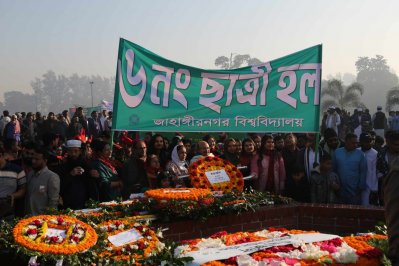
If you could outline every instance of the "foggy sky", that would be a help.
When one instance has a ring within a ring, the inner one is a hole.
[[[356,74],[354,63],[359,56],[368,56],[373,57],[377,54],[383,55],[394,70],[399,68],[398,40],[399,24],[397,17],[399,1],[319,1],[301,0],[275,1],[255,0],[247,1],[233,0],[214,1],[210,0],[194,1],[132,1],[128,0],[114,1],[53,1],[49,0],[27,1],[14,1],[0,0],[0,30],[1,34],[0,65],[0,100],[3,100],[3,93],[12,89],[31,93],[30,82],[50,70],[58,74],[98,75],[108,77],[115,76],[118,40],[122,37],[138,44],[166,58],[185,64],[202,68],[214,68],[214,58],[232,53],[247,54],[265,61],[277,58],[317,44],[323,43],[323,78],[345,72]]]

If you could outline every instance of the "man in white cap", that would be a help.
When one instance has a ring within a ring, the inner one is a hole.
[[[341,119],[339,114],[336,111],[334,106],[331,106],[328,110],[328,114],[326,120],[326,128],[332,128],[337,134],[338,136],[338,127],[341,123]]]
[[[82,156],[82,142],[79,140],[68,140],[66,144],[67,152],[67,159],[55,170],[60,177],[61,182],[60,191],[60,195],[62,199],[62,204],[64,208],[77,209],[83,209],[87,200],[90,198],[96,199],[96,191],[95,180],[92,176],[88,165]]]
[[[376,134],[377,135],[383,138],[384,138],[384,132],[386,127],[387,129],[387,120],[386,116],[384,112],[382,112],[382,107],[380,106],[377,107],[377,112],[373,115],[372,120],[373,128]]]

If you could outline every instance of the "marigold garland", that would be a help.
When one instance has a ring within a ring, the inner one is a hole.
[[[238,168],[228,161],[217,157],[204,157],[191,164],[189,168],[189,172],[192,186],[198,188],[208,188],[214,191],[222,191],[229,192],[235,190],[242,192],[244,187],[244,182],[242,174]],[[230,180],[225,182],[211,184],[206,176],[207,171],[224,170],[228,176]]]
[[[84,251],[96,244],[98,236],[94,229],[89,225],[75,218],[69,216],[63,215],[58,216],[54,215],[39,215],[20,220],[13,229],[13,235],[16,242],[20,245],[31,250],[38,251],[42,253],[57,254],[62,254],[69,255]],[[57,236],[47,236],[46,233],[49,228],[65,230],[65,239]]]
[[[119,220],[112,220],[106,221],[98,225],[99,230],[105,233],[107,237],[105,250],[97,254],[102,258],[111,258],[117,261],[125,261],[134,263],[134,265],[141,265],[136,262],[155,254],[159,252],[163,249],[164,245],[159,239],[157,234],[147,226],[141,223],[136,222],[134,218],[130,217]],[[141,234],[143,238],[137,240],[118,247],[115,246],[109,241],[108,237],[127,231],[133,229],[134,229]]]
[[[163,200],[167,201],[170,200],[193,201],[197,201],[205,198],[209,198],[212,197],[211,191],[209,189],[189,188],[164,188],[160,189],[146,190],[145,194],[148,198],[152,198],[158,201],[162,201]]]

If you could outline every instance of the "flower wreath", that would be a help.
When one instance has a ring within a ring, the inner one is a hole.
[[[125,206],[134,204],[134,203],[138,201],[136,200],[127,200],[119,202],[115,201],[103,202],[99,203],[99,206],[104,207],[110,207],[121,206]]]
[[[101,258],[106,259],[111,258],[116,261],[128,261],[132,263],[145,259],[162,251],[165,245],[159,240],[158,236],[162,237],[161,233],[156,233],[147,226],[134,220],[129,218],[118,220],[112,220],[106,221],[98,225],[99,230],[105,233],[106,237],[105,242],[105,249],[98,254]],[[133,229],[143,238],[128,243],[121,246],[114,246],[108,238],[121,233]]]
[[[242,192],[244,187],[244,182],[243,177],[240,171],[233,164],[226,160],[216,157],[209,157],[209,156],[200,159],[190,165],[189,170],[190,177],[192,186],[198,188],[208,188],[214,191],[222,191],[229,192],[235,190]],[[211,183],[206,176],[206,172],[207,172],[216,170],[224,170],[228,176],[230,180],[225,182],[217,183]]]
[[[212,195],[210,190],[205,188],[206,189],[194,188],[164,188],[160,189],[146,190],[145,194],[148,198],[152,198],[158,201],[179,200],[186,201],[190,200],[197,201],[201,199],[211,197]]]
[[[38,251],[42,253],[59,254],[73,254],[84,251],[96,244],[98,236],[94,229],[89,225],[75,218],[64,215],[59,216],[53,215],[40,215],[20,220],[13,229],[13,235],[16,242],[20,245],[31,250]],[[52,234],[52,228],[54,232],[58,232],[61,234]]]
[[[295,244],[280,246],[275,246],[254,252],[245,258],[232,257],[226,260],[206,262],[203,266],[219,266],[236,265],[238,259],[245,260],[248,265],[288,265],[323,265],[327,264],[340,265],[348,264],[353,265],[380,265],[380,261],[382,254],[380,249],[371,245],[368,241],[372,239],[386,239],[386,236],[370,234],[365,236],[361,236],[339,237],[324,241],[309,243],[299,242]],[[309,233],[317,233],[313,231],[289,230],[283,228],[269,228],[268,230],[264,230],[252,233],[248,232],[241,232],[230,234],[224,231],[216,233],[207,238],[182,241],[182,245],[174,251],[178,254],[184,254],[202,249],[223,247],[267,239],[277,239],[291,233],[291,235]]]

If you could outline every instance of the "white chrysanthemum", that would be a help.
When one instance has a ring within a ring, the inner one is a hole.
[[[138,245],[130,245],[130,248],[133,250],[137,250],[138,249]]]
[[[335,261],[339,263],[346,263],[344,264],[352,263],[356,263],[356,262],[358,259],[358,255],[356,254],[356,250],[351,247],[346,243],[342,243],[341,247],[337,247],[337,252],[333,253],[332,256]]]
[[[281,235],[285,234],[285,233],[278,231],[270,232],[267,230],[261,230],[263,231],[259,231],[255,233],[256,236],[268,238],[270,239],[271,238],[277,238],[281,237]]]
[[[266,263],[261,261],[259,262],[253,259],[251,256],[247,255],[239,255],[241,256],[237,256],[237,262],[238,266],[264,266],[268,265]]]
[[[296,248],[297,248],[305,244],[303,240],[293,238],[292,240],[291,238],[291,244]]]
[[[124,229],[124,224],[120,224],[118,227],[118,230],[120,230]]]
[[[175,256],[178,257],[186,253],[191,251],[191,249],[189,245],[183,245],[176,247],[176,249],[174,251]]]
[[[196,245],[199,249],[216,248],[225,247],[225,245],[222,240],[218,238],[215,239],[209,238],[205,239],[203,239],[198,243]]]
[[[37,236],[37,234],[31,234],[27,236],[31,239],[35,239]]]
[[[285,257],[295,259],[312,260],[316,260],[324,256],[329,255],[329,253],[330,252],[321,250],[319,246],[311,244],[302,244],[301,247],[302,251],[298,250],[299,249],[293,250],[287,253],[283,252],[277,252],[276,254],[281,257]]]
[[[161,251],[165,248],[165,244],[161,242],[157,242],[156,247],[158,251]]]
[[[106,226],[101,226],[100,229],[103,233],[104,232],[108,231],[108,227]]]

